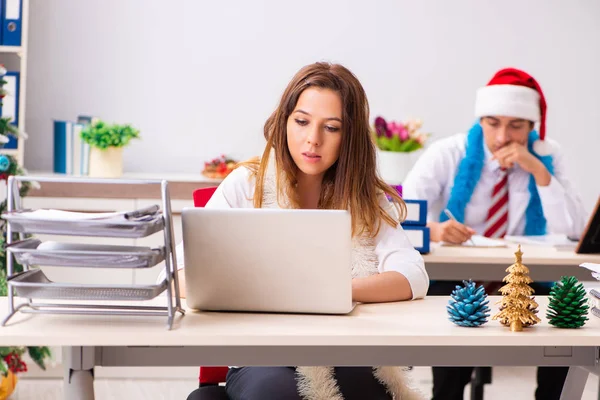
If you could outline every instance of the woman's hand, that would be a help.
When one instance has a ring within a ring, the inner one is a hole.
[[[186,298],[186,294],[185,287],[186,289],[185,270],[183,269],[177,271],[178,275],[178,280],[180,292],[180,297],[182,298]]]

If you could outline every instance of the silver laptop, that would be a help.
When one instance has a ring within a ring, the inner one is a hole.
[[[351,221],[349,212],[334,210],[233,209],[184,208],[182,214],[187,305],[192,308],[201,310],[333,314],[347,314],[353,309],[351,286]]]

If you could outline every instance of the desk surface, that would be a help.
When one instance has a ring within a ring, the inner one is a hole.
[[[517,249],[517,243],[506,242],[508,247],[494,248],[476,248],[456,246],[441,246],[437,244],[432,245],[430,254],[423,255],[426,263],[450,263],[454,264],[458,263],[467,264],[500,264],[508,266],[514,263],[515,258],[514,254]],[[573,251],[559,250],[553,247],[540,246],[524,244],[521,247],[523,254],[522,260],[524,265],[570,265],[577,266],[584,262],[600,263],[600,254],[577,254]]]
[[[351,314],[342,316],[231,313],[208,313],[188,311],[184,317],[177,315],[172,331],[165,329],[166,317],[125,317],[46,315],[17,313],[5,327],[0,327],[0,345],[100,346],[348,346],[600,346],[600,319],[593,316],[583,328],[570,330],[554,328],[547,323],[545,316],[547,301],[545,297],[539,297],[541,323],[516,334],[492,319],[481,328],[461,328],[448,321],[445,308],[448,297],[442,296],[417,301],[381,304],[359,305]],[[2,316],[6,315],[7,298],[0,298]],[[492,315],[497,311],[496,301],[500,298],[491,297]],[[155,305],[164,302],[165,298],[155,299]]]
[[[223,180],[221,179],[215,179],[206,177],[199,172],[197,173],[173,173],[153,172],[141,173],[125,172],[119,179],[140,179],[144,180],[148,179],[152,180],[157,179],[164,179],[170,182],[196,182],[218,184]],[[86,176],[70,175],[45,171],[29,171],[28,175],[38,177],[61,178],[69,178],[86,179],[90,177]]]
[[[33,188],[27,196],[34,197],[83,198],[130,198],[149,199],[160,198],[160,188],[156,185],[94,184],[85,183],[45,182],[38,188]],[[191,202],[193,191],[199,188],[217,186],[223,180],[207,178],[199,172],[195,174],[136,173],[124,173],[121,179],[128,179],[145,180],[164,179],[168,181],[172,200],[186,200]],[[68,177],[82,180],[86,178],[45,172],[29,172],[30,176],[39,177],[62,178]]]

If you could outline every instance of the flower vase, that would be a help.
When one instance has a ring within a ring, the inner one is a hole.
[[[384,151],[377,149],[377,165],[380,176],[388,185],[401,185],[422,151],[419,150],[411,152],[402,152]]]
[[[123,170],[123,147],[109,147],[105,149],[95,148],[97,147],[91,147],[90,151],[89,166],[89,176],[99,178],[117,178],[122,176]]]

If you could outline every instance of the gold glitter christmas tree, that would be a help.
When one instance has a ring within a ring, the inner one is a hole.
[[[529,277],[529,270],[526,266],[522,264],[522,254],[520,245],[515,253],[516,261],[506,271],[510,273],[502,280],[507,284],[499,289],[503,296],[501,300],[497,304],[501,304],[499,312],[493,316],[493,320],[499,320],[504,326],[509,326],[512,332],[522,331],[523,327],[529,327],[541,321],[536,315],[538,311],[538,305],[531,296],[535,292],[528,284],[534,281]]]

